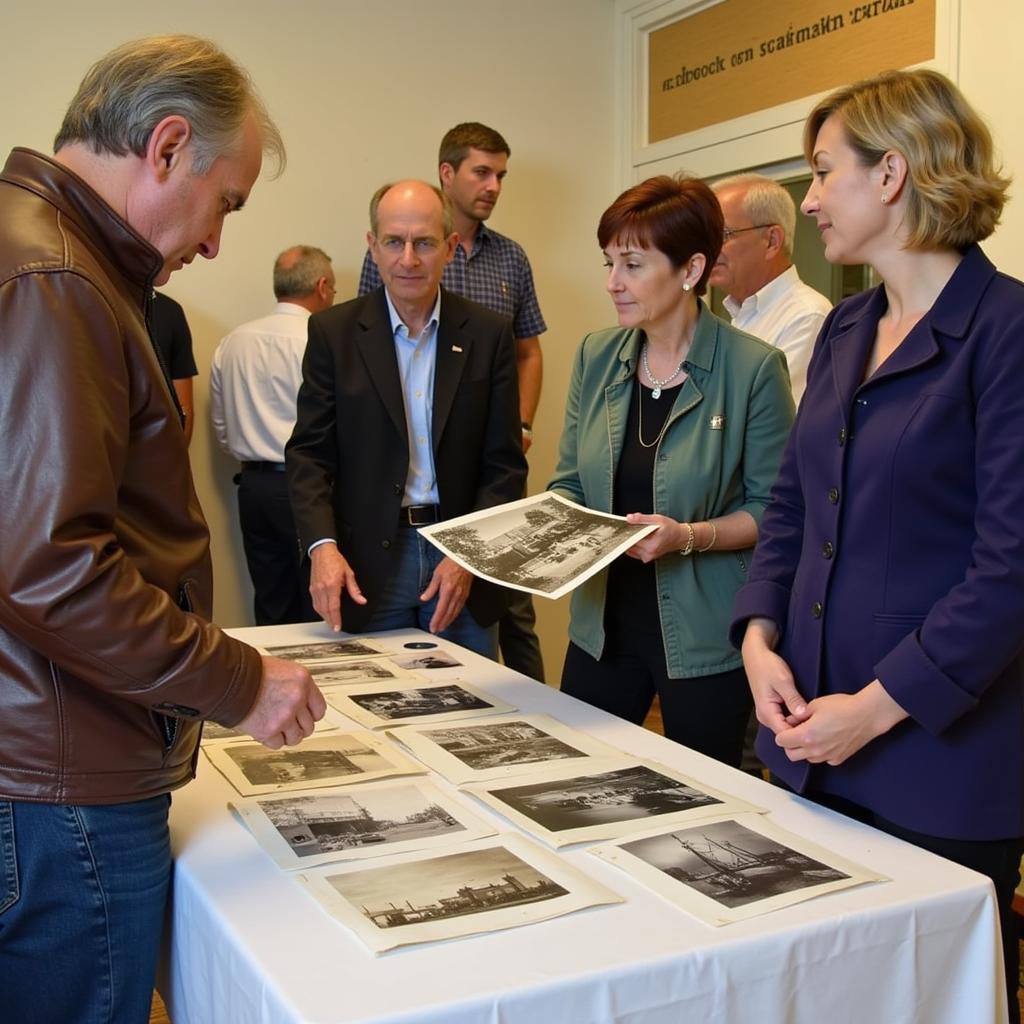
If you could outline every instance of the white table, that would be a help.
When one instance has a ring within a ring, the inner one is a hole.
[[[772,821],[890,877],[892,881],[841,892],[742,923],[712,929],[673,908],[614,868],[572,847],[563,855],[627,899],[622,905],[589,910],[552,921],[478,937],[403,949],[375,958],[276,866],[225,807],[235,792],[201,754],[198,781],[174,795],[171,823],[176,862],[172,909],[160,987],[174,1024],[341,1024],[345,1022],[440,1024],[677,1024],[682,1021],[715,1024],[896,1024],[906,1022],[987,1024],[1006,1020],[1005,995],[997,969],[1000,947],[993,892],[987,879],[744,775],[458,648],[442,645],[459,653],[466,667],[432,672],[431,679],[464,678],[527,712],[546,713],[637,756],[661,761],[703,781],[770,809]],[[332,639],[324,625],[238,629],[234,634],[255,644]],[[424,637],[411,631],[378,635],[405,640]]]

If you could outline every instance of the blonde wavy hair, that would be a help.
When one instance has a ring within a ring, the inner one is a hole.
[[[904,186],[909,197],[905,221],[908,248],[927,250],[945,247],[963,249],[990,236],[999,222],[1011,179],[996,165],[992,137],[986,124],[949,79],[934,70],[923,69],[908,71],[893,71],[838,89],[817,104],[806,121],[803,140],[805,157],[811,163],[817,134],[825,121],[834,114],[841,123],[848,143],[866,168],[876,166],[888,150],[898,151],[906,160],[909,170]]]

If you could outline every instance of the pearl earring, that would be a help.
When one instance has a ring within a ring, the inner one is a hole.
[[[688,283],[684,283],[683,286],[683,291],[688,293],[691,289],[691,285]]]

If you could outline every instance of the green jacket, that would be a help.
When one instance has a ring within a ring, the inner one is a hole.
[[[653,511],[683,522],[698,522],[743,509],[760,522],[795,411],[783,352],[722,322],[702,304],[686,367],[689,375],[678,393],[655,458]],[[586,335],[576,352],[556,473],[548,488],[595,510],[611,511],[614,475],[622,450],[637,363],[644,338],[643,331],[616,328]],[[738,667],[742,660],[727,635],[734,597],[745,579],[752,549],[681,556],[674,553],[662,556],[656,563],[659,611],[669,677],[677,678],[712,674]],[[571,594],[570,640],[599,659],[604,645],[604,609],[607,572],[592,577]]]

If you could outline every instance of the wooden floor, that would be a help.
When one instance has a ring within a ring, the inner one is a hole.
[[[150,1018],[150,1024],[171,1024],[163,1003],[159,996],[154,992],[153,1005]],[[659,705],[656,698],[654,704],[644,723],[644,727],[663,735],[662,719]],[[1021,988],[1018,992],[1022,1014],[1024,1018],[1024,942],[1021,942],[1021,951],[1022,970],[1021,977]]]

